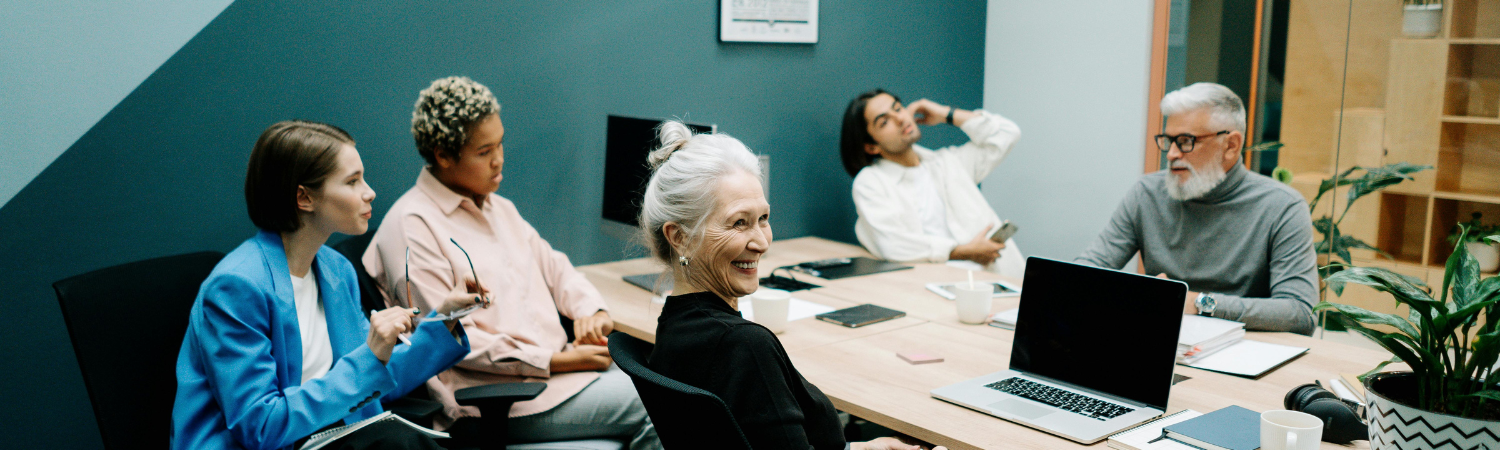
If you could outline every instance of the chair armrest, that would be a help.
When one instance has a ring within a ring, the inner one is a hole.
[[[432,418],[443,409],[442,403],[436,401],[416,398],[408,396],[382,403],[383,407],[387,410],[414,423],[420,424],[431,423]]]
[[[466,388],[459,390],[454,393],[455,400],[461,405],[470,405],[485,409],[489,406],[498,406],[503,405],[506,409],[515,402],[532,400],[547,388],[546,383],[519,383],[503,383]]]

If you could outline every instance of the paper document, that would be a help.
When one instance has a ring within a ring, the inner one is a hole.
[[[1244,328],[1243,323],[1222,319],[1197,315],[1184,315],[1179,338],[1179,344],[1187,346],[1195,346]]]
[[[1199,360],[1187,366],[1250,378],[1258,378],[1274,369],[1310,350],[1304,347],[1295,347],[1249,340],[1242,340],[1235,344]]]
[[[1109,447],[1122,450],[1144,450],[1148,449],[1185,450],[1195,450],[1196,448],[1171,439],[1162,438],[1164,428],[1168,426],[1201,416],[1202,414],[1189,408],[1167,416],[1111,436],[1108,440]]]
[[[835,309],[831,307],[807,301],[792,297],[788,306],[788,322],[802,319],[812,317],[816,315],[834,311]],[[754,321],[753,308],[753,302],[748,296],[739,300],[739,309],[745,319]]]
[[[993,313],[989,319],[991,325],[996,326],[1000,328],[1011,329],[1013,330],[1018,319],[1019,308],[1014,308]]]

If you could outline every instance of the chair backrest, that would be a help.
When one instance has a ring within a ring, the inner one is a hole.
[[[217,252],[202,252],[134,262],[102,269],[61,280],[53,284],[94,411],[97,424],[107,449],[168,448],[171,432],[171,413],[176,391],[175,364],[188,324],[189,313],[201,284],[225,254]]]
[[[664,447],[673,448],[751,449],[727,405],[713,393],[670,379],[647,368],[645,362],[652,349],[653,345],[624,333],[618,332],[610,334],[608,346],[613,360],[632,380]]]
[[[376,282],[368,273],[362,262],[362,257],[372,240],[376,230],[372,226],[366,233],[349,237],[331,247],[347,258],[354,267],[358,281],[362,311],[377,310],[382,310],[386,308],[385,301]]]

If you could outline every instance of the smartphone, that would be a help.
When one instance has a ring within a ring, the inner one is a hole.
[[[1015,235],[1019,228],[1013,223],[1007,220],[1003,222],[1001,226],[990,236],[990,240],[1002,244]]]

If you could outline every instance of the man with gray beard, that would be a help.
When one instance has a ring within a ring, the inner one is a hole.
[[[1240,162],[1245,126],[1245,110],[1240,98],[1222,84],[1197,83],[1167,94],[1159,105],[1167,123],[1163,134],[1154,137],[1170,162],[1169,169],[1146,175],[1130,190],[1096,241],[1075,262],[1114,269],[1122,268],[1139,251],[1146,273],[1187,282],[1190,290],[1184,300],[1184,313],[1205,315],[1243,322],[1248,329],[1311,334],[1316,325],[1311,309],[1317,297],[1316,257],[1313,246],[1313,229],[1307,204],[1300,194],[1288,186],[1245,168]]]

